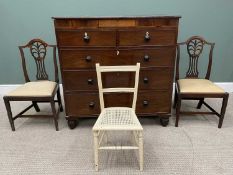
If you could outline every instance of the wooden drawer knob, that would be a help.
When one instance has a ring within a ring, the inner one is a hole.
[[[145,41],[149,41],[150,40],[150,36],[149,32],[146,32],[144,37]]]
[[[90,37],[87,33],[86,31],[84,34],[83,40],[84,39],[85,42],[89,42],[90,41]]]
[[[149,55],[145,55],[144,57],[144,61],[148,62],[150,58]]]
[[[144,77],[143,81],[146,85],[149,81],[150,80],[146,77]]]
[[[89,105],[90,108],[94,108],[95,104],[94,102],[90,102]]]
[[[92,60],[91,56],[88,56],[85,58],[86,62],[90,62]]]
[[[94,81],[92,78],[88,78],[87,82],[88,82],[89,85],[93,85]]]
[[[144,100],[143,102],[143,106],[148,106],[148,104],[149,104],[147,100]]]

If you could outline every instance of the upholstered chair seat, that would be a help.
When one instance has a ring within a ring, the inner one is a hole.
[[[182,93],[225,93],[225,91],[220,87],[215,84],[209,80],[205,79],[181,79],[177,81],[180,89],[181,94]]]
[[[44,97],[51,96],[53,93],[57,85],[57,83],[56,82],[44,80],[45,81],[38,81],[25,83],[25,84],[19,87],[7,94],[9,96],[18,96],[33,97],[35,96],[40,97]]]

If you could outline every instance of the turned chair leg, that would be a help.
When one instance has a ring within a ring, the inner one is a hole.
[[[178,126],[180,115],[181,102],[181,98],[179,97],[178,97],[176,109],[176,118],[175,127],[179,127]]]
[[[197,109],[200,109],[204,101],[204,98],[203,98],[199,100],[197,107]]]
[[[139,131],[139,139],[138,137],[139,141],[138,139],[139,151],[139,163],[140,171],[143,171],[144,158],[143,155],[143,136],[141,131]]]
[[[177,91],[175,88],[174,99],[173,108],[175,109],[177,104],[177,100],[178,96]]]
[[[40,112],[40,109],[37,103],[38,102],[32,101],[32,103],[36,111],[36,112]]]
[[[95,170],[98,171],[98,150],[99,146],[98,133],[97,131],[94,131],[93,135],[94,137],[94,158],[95,166]]]
[[[63,108],[61,99],[60,88],[58,88],[57,95],[57,96],[59,107],[60,112],[63,112]]]
[[[9,121],[11,126],[12,131],[15,131],[14,121],[12,117],[12,113],[11,109],[10,102],[6,97],[4,97],[4,101],[6,108],[8,116]]]
[[[222,125],[224,118],[227,105],[228,101],[229,94],[226,94],[223,98],[221,110],[220,116],[221,115],[219,119],[218,129],[219,128],[223,127],[222,126]]]
[[[55,103],[54,101],[49,102],[51,103],[52,112],[54,117],[54,121],[56,130],[57,132],[59,130],[58,125],[58,117],[56,112]]]

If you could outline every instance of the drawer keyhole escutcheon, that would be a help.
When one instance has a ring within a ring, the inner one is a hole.
[[[83,40],[84,39],[85,42],[89,42],[90,38],[90,35],[89,37],[86,31],[84,34]]]
[[[145,41],[149,41],[150,40],[150,36],[149,32],[146,32],[145,37],[144,36]]]

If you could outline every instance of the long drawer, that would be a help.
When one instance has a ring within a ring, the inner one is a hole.
[[[84,116],[98,115],[100,112],[99,98],[98,93],[90,93],[80,92],[78,93],[65,93],[66,111],[67,115],[70,116],[81,116],[86,117]],[[139,115],[147,115],[159,113],[166,113],[170,112],[170,108],[171,104],[170,99],[170,94],[167,93],[167,91],[139,91],[138,96],[136,108],[136,113]],[[108,94],[104,96],[105,102],[108,105],[105,107],[121,106],[130,107],[132,103],[132,94]]]
[[[142,90],[156,89],[159,90],[163,89],[163,90],[171,88],[170,87],[170,80],[172,77],[172,73],[173,69],[171,68],[143,68],[140,70],[139,77],[139,89]],[[98,90],[96,71],[93,69],[91,70],[87,70],[63,71],[63,83],[65,87],[65,91],[86,90]],[[116,72],[111,73],[102,73],[103,85],[103,87],[107,88],[116,87],[133,87],[134,85],[134,77],[135,77],[134,73],[126,72]]]
[[[112,49],[102,48],[101,50],[95,49],[60,49],[60,62],[63,69],[89,68],[95,68],[95,64],[98,63],[108,66],[115,65],[127,65],[131,64],[132,65],[140,61],[142,67],[160,66],[164,66],[173,67],[174,63],[174,56],[176,51],[174,46],[170,46],[166,47],[149,47],[151,48],[146,47],[122,49]]]

